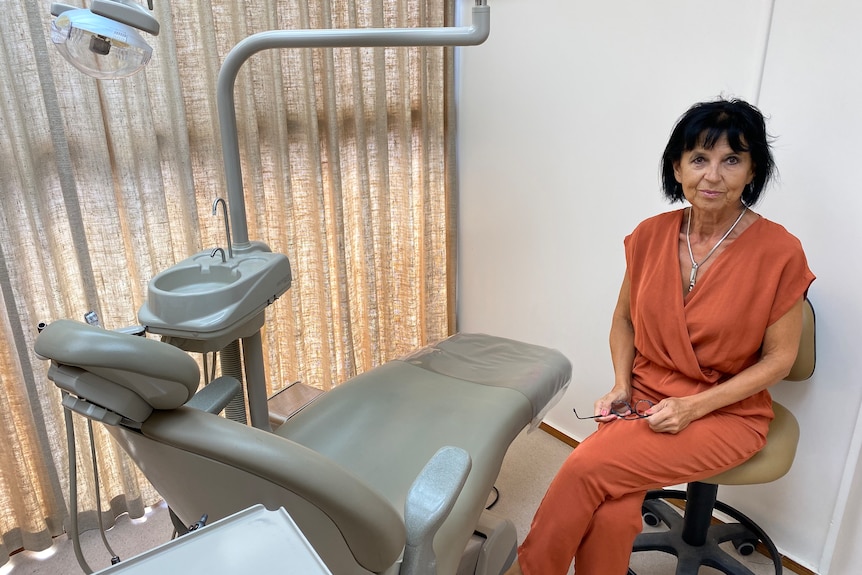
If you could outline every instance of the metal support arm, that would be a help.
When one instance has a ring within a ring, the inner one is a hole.
[[[318,29],[314,30],[282,30],[257,33],[239,42],[227,55],[220,70],[217,82],[217,101],[230,217],[233,234],[233,248],[235,252],[242,253],[250,249],[240,159],[234,93],[235,81],[241,66],[253,55],[264,50],[288,48],[335,47],[396,47],[419,46],[469,46],[481,44],[487,39],[490,29],[490,9],[483,0],[478,0],[472,11],[473,24],[467,27],[409,28]]]

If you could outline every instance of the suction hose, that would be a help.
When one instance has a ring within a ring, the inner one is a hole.
[[[86,561],[81,546],[78,519],[78,500],[77,461],[74,426],[72,412],[64,407],[64,419],[66,428],[69,469],[70,499],[70,519],[69,536],[72,540],[75,556],[83,572],[88,575],[93,573],[92,569]],[[114,565],[120,562],[120,558],[114,551],[107,540],[102,519],[102,510],[98,474],[98,465],[96,457],[95,444],[92,421],[88,419],[87,421],[94,475],[95,487],[96,509],[100,535],[104,546],[111,556],[111,564]],[[63,396],[68,394],[64,391]]]
[[[69,466],[70,498],[70,535],[72,539],[74,553],[81,568],[85,574],[89,575],[94,573],[85,560],[81,547],[80,536],[77,519],[78,514],[77,495],[77,474],[75,440],[74,424],[70,410],[64,408],[64,417],[66,429]],[[64,391],[63,396],[68,395]]]
[[[99,528],[99,532],[104,546],[111,556],[111,564],[114,565],[120,562],[120,558],[111,547],[107,539],[102,518],[102,507],[100,493],[100,487],[97,456],[96,451],[92,420],[87,419],[88,432],[89,436],[91,456],[94,473],[95,490],[96,510]]]
[[[234,378],[240,382],[240,388],[236,395],[225,408],[225,414],[228,419],[239,422],[243,424],[247,424],[247,420],[243,379],[243,372],[239,340],[234,340],[223,349],[220,353],[220,357],[222,372],[222,376],[229,376]]]

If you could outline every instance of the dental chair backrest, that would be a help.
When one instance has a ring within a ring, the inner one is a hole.
[[[113,332],[78,322],[60,319],[46,327],[36,340],[35,353],[51,361],[48,377],[66,392],[63,404],[79,413],[106,423],[115,440],[129,453],[174,512],[188,526],[206,514],[210,523],[261,502],[268,509],[284,507],[334,573],[398,573],[396,565],[406,544],[405,522],[393,506],[373,489],[335,463],[313,451],[287,439],[184,405],[191,399],[200,382],[197,363],[183,351],[155,340]]]

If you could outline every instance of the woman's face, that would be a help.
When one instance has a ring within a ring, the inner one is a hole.
[[[750,153],[746,152],[736,152],[729,146],[726,136],[721,136],[711,149],[704,148],[701,141],[694,149],[683,153],[681,159],[674,163],[675,178],[681,185],[684,196],[696,208],[708,211],[719,212],[731,209],[735,211],[739,209],[744,188],[754,179],[754,168]]]

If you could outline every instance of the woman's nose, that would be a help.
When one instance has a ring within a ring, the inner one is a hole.
[[[706,169],[705,176],[708,180],[713,181],[717,181],[721,178],[719,169],[720,167],[718,163],[710,163]]]

